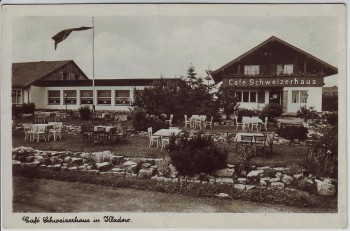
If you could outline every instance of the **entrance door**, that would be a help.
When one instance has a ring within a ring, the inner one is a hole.
[[[279,91],[270,91],[269,94],[269,104],[274,103],[280,104],[281,106],[281,92]]]

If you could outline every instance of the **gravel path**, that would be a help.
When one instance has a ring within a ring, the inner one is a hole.
[[[81,183],[64,182],[49,180],[32,179],[23,177],[13,177],[13,211],[16,212],[177,212],[189,212],[212,213],[224,212],[237,213],[298,213],[337,212],[332,210],[318,209],[299,208],[282,205],[249,202],[245,201],[228,199],[214,198],[204,198],[139,190],[119,188],[114,188],[97,185]]]

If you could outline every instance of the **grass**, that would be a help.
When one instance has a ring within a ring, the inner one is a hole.
[[[36,149],[45,150],[50,150],[80,152],[93,152],[109,150],[116,155],[122,155],[126,157],[145,157],[150,158],[163,157],[168,155],[167,151],[154,147],[148,148],[149,141],[147,136],[135,135],[128,134],[126,141],[121,141],[117,144],[87,145],[83,143],[81,134],[70,134],[64,133],[62,140],[46,142],[32,142],[24,141],[24,135],[23,130],[13,130],[12,135],[12,147],[25,146],[30,146]],[[307,147],[286,145],[274,145],[273,151],[272,155],[268,152],[266,156],[260,156],[253,159],[252,158],[251,165],[260,166],[283,167],[291,163],[296,163],[307,155]],[[218,145],[228,147],[229,151],[228,162],[235,165],[238,155],[233,146],[226,143],[218,142]],[[207,129],[211,134],[228,132],[235,133],[235,128],[231,126],[214,126],[213,129]],[[62,122],[65,125],[79,125],[86,124],[89,122],[78,119],[68,119]],[[29,118],[23,119],[22,118],[14,120],[14,124],[33,122],[33,119]],[[132,127],[130,123],[126,122],[124,123],[130,128]],[[178,126],[181,128],[182,124]]]

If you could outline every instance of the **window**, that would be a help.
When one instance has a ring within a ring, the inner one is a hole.
[[[22,104],[22,93],[21,89],[13,89],[11,94],[12,98],[12,104]]]
[[[77,104],[76,90],[65,90],[64,93],[64,100],[65,104]]]
[[[249,102],[249,92],[243,92],[243,102]]]
[[[59,72],[59,79],[57,80],[63,80],[64,79],[64,75],[63,72]]]
[[[292,103],[307,103],[307,91],[292,91]]]
[[[281,64],[277,65],[277,74],[292,74],[293,72],[293,64]]]
[[[258,91],[258,103],[265,103],[265,92],[263,91]]]
[[[259,70],[259,65],[245,65],[244,68],[244,74],[247,75],[258,75],[260,73]]]
[[[256,92],[250,92],[250,102],[256,102],[256,94],[257,96]]]
[[[130,90],[116,90],[115,93],[115,104],[118,105],[130,105],[131,101],[130,96]]]
[[[242,92],[236,92],[236,95],[238,99],[238,102],[252,103],[256,103],[258,100],[258,103],[265,103],[265,92],[263,91],[255,92],[257,91],[246,91]]]
[[[98,91],[97,92],[97,103],[100,105],[111,105],[111,91],[109,90],[100,90]]]
[[[60,90],[49,90],[48,93],[48,104],[55,104],[59,105],[60,103]]]
[[[91,90],[81,90],[80,93],[80,103],[83,104],[93,104],[93,91]]]
[[[67,79],[68,80],[75,80],[75,74],[71,73],[69,73]]]

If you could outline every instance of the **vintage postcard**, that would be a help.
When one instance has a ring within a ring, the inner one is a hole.
[[[1,110],[2,228],[7,229],[164,228],[347,228],[346,90],[346,4],[313,3],[309,4],[168,4],[164,3],[132,4],[1,4]]]

